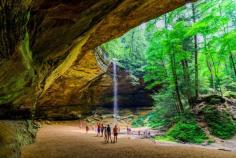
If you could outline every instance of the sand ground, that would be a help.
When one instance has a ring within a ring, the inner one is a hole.
[[[84,130],[80,130],[77,125],[71,124],[61,124],[57,125],[43,125],[38,132],[35,144],[25,146],[22,150],[22,158],[236,158],[236,153],[232,152],[216,150],[193,147],[179,146],[163,146],[159,144],[156,144],[149,140],[145,139],[130,139],[127,137],[122,136],[118,141],[119,142],[115,144],[107,143],[109,144],[104,143],[104,139],[100,137],[96,137],[93,132],[86,134]]]

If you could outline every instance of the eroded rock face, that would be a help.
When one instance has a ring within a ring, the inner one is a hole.
[[[32,64],[33,62],[32,55],[29,46],[29,35],[27,31],[27,24],[29,20],[29,16],[30,14],[29,10],[30,6],[30,2],[25,0],[19,1],[9,0],[7,1],[0,1],[0,39],[0,96],[0,108],[1,106],[0,114],[0,118],[5,112],[7,116],[9,111],[20,108],[24,111],[27,111],[24,105],[30,103],[28,104],[32,104],[34,97],[34,88],[32,88],[34,84],[34,80],[35,76]],[[26,108],[30,110],[33,106],[29,107]]]
[[[97,65],[95,57],[92,51],[85,54],[79,65],[74,65],[65,73],[56,80],[46,92],[39,100],[37,107],[37,112],[39,117],[52,117],[56,118],[63,117],[65,118],[70,117],[76,117],[76,115],[80,115],[80,111],[88,112],[89,107],[92,103],[90,98],[94,95],[87,92],[87,88],[95,81],[104,74]]]
[[[96,107],[101,106],[107,106],[112,108],[113,100],[113,82],[111,74],[103,72],[98,65],[93,51],[90,51],[83,57],[79,65],[74,65],[64,74],[52,84],[45,94],[39,101],[37,108],[37,117],[42,118],[69,119],[78,118],[85,114],[90,114]],[[141,85],[136,79],[136,81],[128,74],[123,71],[125,70],[120,70],[118,79],[119,99],[119,106],[149,106],[152,104],[152,100],[150,96],[151,92],[145,90],[143,85]]]
[[[139,24],[183,5],[192,0],[170,0],[166,1],[156,0],[79,0],[71,0],[67,1],[63,0],[25,0],[17,1],[13,0],[5,1],[1,0],[0,7],[1,16],[0,29],[1,36],[0,63],[1,70],[0,75],[0,100],[1,108],[5,107],[6,110],[0,115],[10,114],[7,107],[12,107],[10,111],[15,110],[17,111],[21,109],[33,112],[36,107],[50,104],[59,107],[66,104],[76,105],[81,105],[81,109],[86,109],[86,107],[94,104],[84,100],[89,98],[85,95],[92,95],[93,94],[80,93],[81,89],[87,88],[92,83],[94,78],[100,78],[102,72],[94,65],[94,61],[90,61],[91,51],[90,51],[104,42],[121,35],[133,27]],[[82,64],[92,62],[85,67]]]
[[[36,136],[37,129],[35,125],[34,125],[32,121],[7,121],[1,120],[0,123],[0,157],[3,158],[20,158],[21,152],[21,147],[24,145],[33,143]]]

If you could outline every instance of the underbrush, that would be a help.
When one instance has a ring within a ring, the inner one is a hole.
[[[222,139],[229,139],[233,137],[236,133],[236,125],[234,121],[233,122],[232,117],[227,111],[223,110],[221,111],[217,110],[217,108],[213,106],[208,106],[203,109],[203,113],[206,121],[210,130],[211,134]]]
[[[132,127],[149,127],[154,129],[157,128],[169,126],[167,125],[170,124],[171,121],[168,119],[164,118],[164,116],[160,114],[162,113],[157,111],[153,111],[146,114],[147,115],[140,116],[133,121],[132,123]]]
[[[154,103],[155,105],[153,110],[147,114],[142,116],[140,116],[134,120],[133,119],[132,126],[135,127],[144,127],[157,128],[163,128],[161,127],[168,128],[174,125],[173,124],[173,123],[176,116],[176,112],[174,108],[173,108],[175,105],[175,101],[172,96],[171,93],[166,93],[167,90],[164,90],[160,92],[159,91],[158,95],[153,95],[152,98],[154,99]],[[168,101],[168,102],[165,101],[169,100]]]
[[[202,128],[198,126],[197,119],[199,116],[190,112],[191,111],[185,108],[186,113],[181,114],[181,115],[176,112],[172,107],[174,107],[174,100],[170,99],[169,100],[170,96],[166,94],[159,93],[159,95],[154,97],[156,104],[152,112],[145,115],[139,117],[132,122],[132,127],[149,127],[155,129],[160,129],[166,131],[166,132],[163,136],[159,136],[155,137],[156,140],[161,141],[174,141],[188,143],[200,144],[204,142],[208,139],[205,132]],[[205,99],[205,108],[201,109],[198,113],[204,116],[202,121],[205,121],[212,135],[218,137],[222,139],[229,139],[233,137],[236,133],[236,124],[229,113],[224,106],[221,107],[225,101],[221,97],[215,96],[211,96]]]
[[[159,127],[163,127],[168,128],[168,130],[165,135],[161,136],[156,136],[155,139],[159,141],[172,141],[188,143],[200,144],[204,142],[204,141],[208,139],[203,129],[202,129],[198,126],[194,115],[190,114],[184,114],[180,116],[171,117],[167,119],[162,118],[162,120],[161,121],[161,117],[157,115],[158,113],[151,112],[144,116],[142,116],[137,119],[133,122],[133,126],[137,126],[135,127],[142,126],[155,127],[155,128]]]
[[[174,141],[188,143],[200,144],[204,142],[204,141],[208,139],[204,131],[198,126],[194,116],[190,114],[185,115],[187,116],[181,116],[176,118],[176,122],[178,119],[178,121],[174,126],[169,129],[165,135],[161,136],[158,136],[154,139],[158,140],[161,140]]]

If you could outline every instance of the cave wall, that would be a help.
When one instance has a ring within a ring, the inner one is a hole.
[[[96,78],[102,76],[100,71],[91,59],[92,54],[91,50],[105,42],[121,35],[130,29],[142,23],[165,13],[183,5],[192,0],[170,0],[166,1],[158,0],[82,0],[49,0],[0,0],[1,25],[0,30],[1,35],[0,40],[0,66],[1,70],[0,75],[0,117],[4,115],[8,117],[17,113],[30,115],[38,107],[50,104],[56,106],[64,105],[68,103],[82,105],[85,110],[87,106],[94,105],[87,97],[82,97],[83,92],[77,97],[77,94],[81,89],[91,87],[87,86]],[[85,68],[83,63],[90,63]],[[78,99],[72,99],[76,96]]]
[[[74,65],[54,82],[46,92],[39,100],[37,107],[37,117],[44,118],[58,118],[63,117],[64,119],[69,118],[77,117],[81,116],[81,112],[88,112],[90,109],[88,105],[93,106],[93,101],[92,96],[95,94],[88,93],[87,89],[91,84],[104,74],[98,66],[93,51],[89,51],[84,55],[82,59],[78,65]]]
[[[113,102],[113,85],[112,74],[110,74],[101,70],[98,64],[93,51],[88,51],[84,56],[81,61],[79,65],[73,65],[70,69],[54,82],[44,95],[39,99],[38,104],[36,108],[38,118],[57,119],[68,119],[79,118],[85,114],[89,114],[98,106],[104,106],[112,108]],[[121,70],[118,75],[119,102],[120,106],[152,106],[151,91],[146,91],[143,85],[140,85],[139,81],[135,81],[129,74],[124,73],[124,70]]]
[[[33,122],[29,120],[23,121],[14,121],[4,120],[0,120],[0,157],[3,158],[20,158],[21,154],[21,147],[24,145],[33,143],[36,136],[37,128],[37,127]]]
[[[0,118],[5,112],[6,118],[10,110],[21,109],[22,112],[32,110],[33,106],[28,107],[26,108],[25,106],[29,101],[31,105],[34,98],[34,88],[32,88],[34,84],[34,79],[35,75],[34,72],[32,54],[30,50],[29,43],[29,36],[27,26],[29,19],[30,12],[29,10],[30,6],[30,2],[26,0],[19,1],[11,0],[5,1],[1,0],[0,7],[0,70],[0,108],[1,106],[0,114]]]

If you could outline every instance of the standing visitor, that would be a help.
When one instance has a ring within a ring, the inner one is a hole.
[[[148,138],[152,137],[151,136],[151,132],[149,130],[148,132]]]
[[[131,133],[131,127],[130,129],[127,125],[127,134],[130,135]]]
[[[105,128],[103,124],[101,124],[101,137],[103,137],[104,129]]]
[[[88,133],[89,129],[88,125],[86,125],[86,133]]]
[[[119,129],[118,128],[116,124],[115,127],[113,129],[114,141],[112,142],[116,143],[117,142],[118,132]]]
[[[142,135],[141,134],[139,130],[138,132],[138,136]]]
[[[108,128],[104,126],[104,136],[105,142],[107,142],[108,136],[107,129]]]
[[[109,142],[109,138],[112,144],[111,133],[111,128],[109,124],[107,126],[107,144]]]
[[[101,127],[100,123],[97,123],[97,136],[99,136],[100,135]]]

